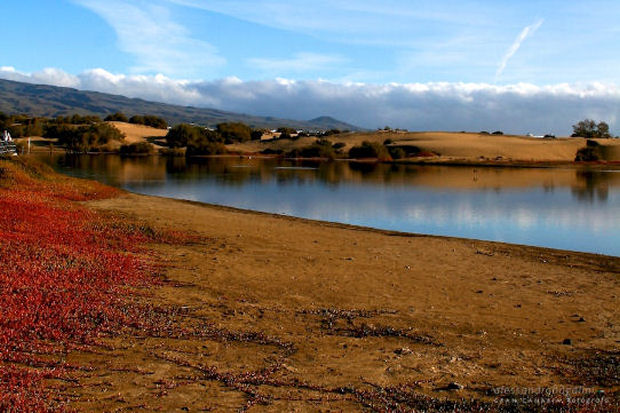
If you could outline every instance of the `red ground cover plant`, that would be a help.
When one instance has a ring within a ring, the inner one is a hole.
[[[76,202],[110,197],[118,194],[118,190],[93,182],[73,179],[58,175],[39,165],[27,164],[22,161],[0,161],[0,411],[16,412],[29,411],[63,411],[65,407],[62,400],[56,400],[45,387],[46,380],[63,377],[66,372],[74,367],[62,362],[62,355],[71,350],[92,344],[98,337],[121,328],[127,313],[124,299],[131,291],[131,287],[143,286],[156,281],[140,247],[149,242],[175,242],[180,235],[159,233],[121,217],[97,213]]]

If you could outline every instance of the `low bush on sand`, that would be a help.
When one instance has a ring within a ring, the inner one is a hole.
[[[65,400],[57,396],[49,386],[53,379],[65,379],[69,372],[81,368],[63,362],[67,352],[93,346],[100,337],[111,336],[144,315],[130,310],[123,297],[130,295],[131,288],[155,282],[151,274],[153,268],[141,254],[141,246],[149,242],[176,242],[176,234],[165,234],[118,216],[97,213],[76,202],[106,198],[118,195],[118,190],[93,182],[59,176],[46,167],[17,160],[0,162],[0,411],[54,411],[64,409]]]

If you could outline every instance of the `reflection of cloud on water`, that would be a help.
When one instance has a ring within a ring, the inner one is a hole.
[[[403,215],[408,222],[432,223],[438,226],[453,226],[466,228],[483,227],[491,225],[504,225],[509,223],[513,226],[524,230],[539,227],[551,228],[556,227],[583,227],[592,230],[607,230],[611,228],[620,229],[619,214],[612,211],[593,213],[589,211],[577,211],[556,209],[549,211],[541,216],[538,210],[521,208],[516,210],[494,209],[474,210],[469,205],[463,208],[428,205],[415,205],[405,211]],[[379,215],[389,214],[389,207],[382,208],[378,205],[373,205],[372,210]]]
[[[163,195],[189,199],[313,218],[373,225],[377,223],[388,223],[401,226],[403,231],[415,230],[417,226],[479,230],[503,227],[520,230],[553,229],[561,227],[586,230],[594,232],[620,228],[620,214],[617,208],[575,203],[571,201],[567,191],[552,193],[536,192],[502,193],[491,196],[483,196],[477,193],[435,193],[427,191],[391,191],[384,188],[345,188],[335,191],[308,182],[284,190],[279,184],[253,186],[233,187],[180,182],[169,190],[155,191],[159,195]]]
[[[531,228],[536,225],[536,217],[531,210],[521,210],[517,212],[515,217],[517,224],[520,228],[527,229]]]

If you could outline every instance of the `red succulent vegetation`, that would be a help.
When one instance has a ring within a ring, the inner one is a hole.
[[[56,400],[45,385],[49,379],[60,378],[72,367],[62,362],[62,355],[71,350],[93,344],[96,338],[121,329],[127,313],[124,299],[134,287],[153,283],[156,279],[151,274],[154,267],[148,263],[140,248],[147,242],[173,242],[180,239],[178,234],[163,234],[130,221],[126,218],[96,212],[76,202],[116,196],[120,191],[97,183],[63,177],[39,165],[26,164],[21,161],[0,161],[0,411],[47,411],[64,409],[63,400]]]

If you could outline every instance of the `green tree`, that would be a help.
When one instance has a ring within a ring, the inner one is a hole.
[[[167,143],[170,148],[178,148],[187,146],[190,141],[196,140],[199,136],[201,132],[198,127],[187,124],[180,124],[171,128],[168,132],[165,138]]]
[[[153,144],[146,142],[137,142],[120,146],[120,155],[139,155],[150,154],[155,153],[155,148]]]
[[[158,116],[152,115],[135,115],[130,118],[128,122],[134,124],[138,124],[152,127],[160,129],[167,129],[168,125],[167,121],[163,118]]]
[[[407,154],[402,148],[398,147],[391,147],[387,149],[392,159],[397,160],[395,159],[400,159],[404,158],[408,155]]]
[[[85,152],[98,149],[100,147],[112,141],[123,141],[126,136],[113,126],[105,123],[99,123],[87,126],[53,125],[45,130],[46,137],[58,139],[58,143],[65,146],[68,151],[77,152]]]
[[[262,137],[267,131],[268,130],[262,129],[253,129],[251,133],[251,140],[260,140]]]
[[[56,123],[51,123],[46,125],[43,132],[43,136],[48,139],[55,139],[60,140],[62,136],[70,134],[76,128],[67,124],[55,122]]]
[[[129,119],[129,123],[136,124],[140,124],[144,125],[145,123],[145,121],[144,116],[140,115],[135,115],[130,118]]]
[[[116,112],[116,113],[106,116],[104,120],[107,121],[113,121],[124,122],[128,122],[128,118],[127,117],[124,113],[120,112]]]
[[[123,141],[126,136],[114,126],[109,124],[103,123],[97,123],[85,128],[85,134],[89,141],[94,143],[96,145],[102,145],[108,143],[112,141]]]
[[[143,117],[144,125],[160,129],[167,129],[168,125],[167,121],[163,118],[158,116],[152,115],[144,115]]]
[[[206,129],[202,129],[195,135],[190,138],[187,144],[186,156],[203,155],[210,155],[225,154],[227,151],[225,145],[221,142],[222,138],[216,132]]]
[[[601,121],[597,124],[594,120],[590,119],[586,119],[579,122],[573,126],[573,137],[581,137],[589,139],[598,138],[610,138],[611,136],[609,132],[609,125],[605,122]]]
[[[597,126],[597,131],[599,138],[611,138],[611,136],[609,132],[609,125],[605,122],[599,122]]]
[[[225,143],[228,144],[236,142],[244,142],[250,140],[252,131],[250,127],[242,123],[236,122],[230,122],[226,123],[221,123],[217,125],[217,133],[223,138]]]
[[[380,143],[376,142],[363,141],[361,145],[352,147],[349,152],[349,157],[354,159],[369,158],[376,158],[380,160],[387,160],[391,159],[390,155],[386,147]]]
[[[42,121],[38,118],[32,118],[26,123],[24,132],[25,136],[42,136],[43,132]]]
[[[292,136],[296,134],[296,130],[292,128],[288,127],[281,127],[276,130],[280,133],[279,138],[282,139],[292,139]]]
[[[334,159],[336,154],[335,150],[330,141],[326,139],[317,139],[314,143],[305,147],[297,149],[294,149],[287,154],[288,157],[297,158],[321,158]]]

